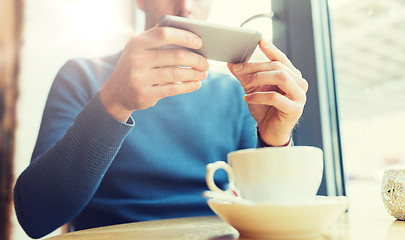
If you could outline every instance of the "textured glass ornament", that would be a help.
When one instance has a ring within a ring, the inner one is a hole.
[[[390,215],[394,217],[399,220],[405,220],[405,169],[389,169],[385,170],[382,182],[382,187],[381,189],[382,197],[385,207]]]

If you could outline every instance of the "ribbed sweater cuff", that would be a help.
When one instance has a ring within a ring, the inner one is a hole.
[[[81,125],[88,134],[96,138],[100,141],[109,146],[119,146],[125,138],[126,136],[135,124],[133,119],[131,116],[126,123],[120,122],[108,113],[105,109],[100,99],[99,92],[97,92],[90,100],[80,113],[76,119],[77,123]]]

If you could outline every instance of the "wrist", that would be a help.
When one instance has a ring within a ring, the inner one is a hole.
[[[108,113],[117,120],[126,123],[130,117],[132,113],[133,112],[124,108],[120,105],[115,103],[115,101],[113,101],[114,97],[111,97],[108,93],[104,91],[104,88],[101,88],[99,93],[100,97],[100,100],[106,111]]]
[[[259,128],[257,126],[257,134],[260,144],[264,147],[284,147],[291,146],[292,140],[292,134],[290,133],[284,136],[286,136],[287,137],[274,138],[270,138],[273,140],[271,141],[264,139],[260,132]]]

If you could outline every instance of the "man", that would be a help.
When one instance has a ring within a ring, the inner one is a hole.
[[[68,222],[74,230],[127,222],[176,217],[213,215],[200,194],[207,189],[205,182],[205,164],[220,160],[226,160],[226,154],[234,150],[259,146],[286,146],[290,144],[291,132],[302,113],[306,99],[307,83],[299,72],[283,54],[268,41],[262,40],[259,46],[270,61],[261,63],[228,64],[229,69],[239,81],[229,76],[208,72],[209,65],[206,59],[201,56],[183,49],[163,49],[159,47],[172,44],[197,49],[202,45],[201,39],[193,33],[177,29],[155,27],[158,20],[165,14],[202,19],[207,19],[213,0],[137,0],[138,5],[146,14],[146,31],[131,38],[121,54],[94,60],[78,59],[65,64],[57,75],[48,97],[38,138],[30,166],[19,177],[14,191],[16,212],[20,223],[29,236],[36,238],[41,237]],[[227,183],[226,174],[217,174],[216,181],[219,186]]]

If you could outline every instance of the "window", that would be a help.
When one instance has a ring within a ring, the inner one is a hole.
[[[405,9],[404,1],[390,0],[383,3],[375,0],[364,1],[332,0],[328,2],[320,0],[272,0],[273,11],[282,13],[283,19],[273,22],[273,40],[292,60],[304,74],[310,84],[308,99],[301,126],[297,130],[297,144],[302,145],[313,145],[322,147],[325,154],[325,178],[320,190],[330,195],[345,195],[345,179],[348,179],[348,196],[353,197],[361,197],[362,193],[372,191],[375,196],[379,196],[380,185],[384,168],[405,167],[405,151],[402,145],[405,134],[405,82],[403,68],[405,61],[405,46],[403,42],[405,35],[405,19],[402,13]]]
[[[405,37],[405,2],[397,0],[378,1],[374,0],[363,1],[329,0],[332,28],[332,35],[336,73],[337,87],[339,99],[343,154],[346,174],[350,181],[350,185],[359,188],[379,189],[384,169],[405,166],[405,150],[404,146],[405,128],[405,45],[404,41]]]

